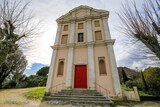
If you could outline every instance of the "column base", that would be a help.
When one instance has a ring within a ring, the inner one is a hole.
[[[50,96],[51,94],[51,92],[45,92],[45,96]]]

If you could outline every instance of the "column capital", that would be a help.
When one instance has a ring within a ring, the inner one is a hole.
[[[76,23],[76,19],[75,18],[71,18],[70,21],[71,24],[75,24]]]
[[[55,46],[51,46],[51,47],[53,50],[57,50],[58,49],[58,45],[53,45]]]
[[[88,21],[92,21],[92,19],[91,18],[87,18],[86,21],[87,22]]]
[[[62,23],[57,23],[57,26],[62,26]]]
[[[70,43],[66,46],[70,47],[74,47],[75,45],[75,43]]]
[[[107,20],[108,22],[108,17],[102,17],[102,20]]]
[[[94,46],[94,41],[90,42],[86,42],[86,44],[89,48],[89,46]]]

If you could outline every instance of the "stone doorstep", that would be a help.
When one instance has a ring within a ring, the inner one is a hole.
[[[59,92],[55,94],[99,94],[102,95],[100,93],[96,92]]]
[[[97,90],[92,90],[80,89],[72,89],[70,90],[60,90],[63,91],[73,91],[71,92],[76,91],[81,91],[85,92],[86,90],[86,92],[90,91],[88,92],[95,91]]]
[[[100,97],[103,95],[99,94],[88,94],[90,95],[82,94],[55,94],[50,96],[59,96],[57,95],[62,96],[76,96],[74,97],[78,96],[82,96],[80,97],[87,96],[85,97],[89,96],[93,96],[97,97],[95,96]]]
[[[100,92],[94,91],[61,91],[59,92],[68,93],[98,93]]]

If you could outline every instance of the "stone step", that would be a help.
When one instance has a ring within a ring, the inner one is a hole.
[[[77,89],[73,89],[69,90],[62,90],[60,91],[71,92],[96,92],[96,90],[92,90],[80,89],[81,90]]]
[[[74,101],[72,100],[83,101],[109,101],[109,99],[103,98],[104,99],[100,98],[102,99],[96,98],[81,98],[73,97],[75,98],[62,97],[47,97],[44,99],[49,100],[63,100],[61,101],[67,100],[72,101],[70,100]]]
[[[72,95],[81,96],[103,96],[101,94],[97,93],[98,94],[92,93],[87,93],[89,94],[81,93],[56,93],[52,96],[57,95],[63,95],[74,96]]]
[[[76,103],[81,104],[88,104],[99,105],[103,105],[108,104],[109,105],[113,103],[112,101],[88,101],[74,100],[69,101],[73,104],[75,103],[78,104]]]
[[[100,92],[94,91],[60,91],[57,93],[98,93]]]
[[[104,98],[109,99],[109,97],[99,96],[85,96],[73,95],[55,95],[50,97],[70,97],[74,98],[72,97],[83,98]]]
[[[70,94],[101,94],[98,92],[65,92],[61,91],[57,93]]]
[[[59,92],[54,94],[54,95],[49,96],[45,96],[45,100],[47,101],[56,102],[56,103],[58,102],[66,104],[66,103],[71,104],[86,105],[84,104],[95,105],[107,105],[107,107],[110,106],[110,105],[112,102],[109,97],[106,97],[101,94],[95,90],[84,90],[80,89],[80,90],[73,89],[71,90],[63,90]]]

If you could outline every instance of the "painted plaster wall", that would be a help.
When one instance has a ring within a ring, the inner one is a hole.
[[[54,71],[55,74],[54,75],[52,85],[52,91],[53,93],[56,89],[56,87],[55,86],[59,84],[64,83],[66,79],[66,73],[67,65],[66,61],[67,63],[67,58],[68,50],[66,49],[60,49],[62,50],[58,50],[56,60],[55,66],[56,64]],[[64,62],[64,69],[63,76],[57,76],[58,67],[59,61],[59,59],[65,59]],[[59,90],[63,87],[61,86],[59,86],[58,89]]]
[[[114,95],[114,91],[112,78],[111,74],[112,76],[110,68],[108,55],[107,52],[107,48],[104,46],[98,46],[94,48],[95,56],[95,69],[96,73],[95,71],[96,75],[96,83],[100,85],[106,89],[107,89],[109,90],[111,95]],[[100,75],[99,70],[98,56],[99,57],[105,57],[106,70],[107,74],[108,75]],[[97,89],[99,88],[97,87],[96,87]]]

